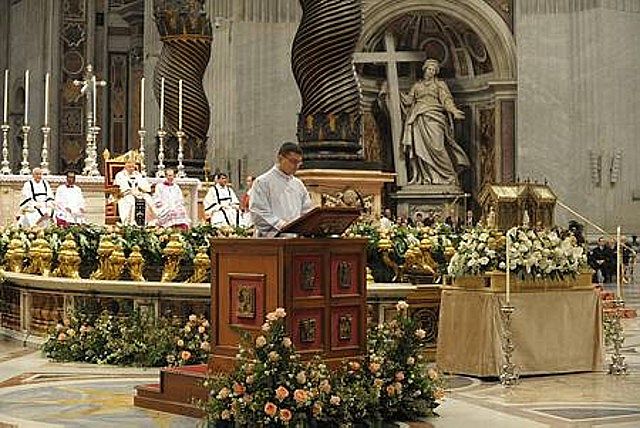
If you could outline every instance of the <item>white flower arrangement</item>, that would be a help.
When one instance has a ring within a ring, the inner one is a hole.
[[[545,279],[562,279],[569,276],[575,276],[587,267],[586,253],[582,247],[577,244],[575,238],[571,235],[561,238],[555,230],[539,230],[522,227],[514,227],[507,232],[509,240],[509,268],[512,273],[522,279],[540,280]],[[480,275],[493,270],[506,271],[506,245],[507,237],[498,231],[476,228],[462,235],[458,248],[449,265],[448,271],[451,276],[459,276]]]

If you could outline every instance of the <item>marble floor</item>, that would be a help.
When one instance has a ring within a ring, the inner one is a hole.
[[[409,424],[398,424],[415,428],[431,427],[466,428],[592,427],[623,428],[640,427],[640,318],[624,320],[625,344],[623,351],[630,370],[628,375],[616,377],[600,372],[523,378],[516,387],[505,389],[499,383],[459,376],[450,377],[447,397],[438,409],[439,417]],[[137,384],[157,382],[158,369],[121,368],[80,364],[63,364],[49,362],[37,351],[11,339],[0,336],[0,428],[9,427],[197,427],[201,422],[194,419],[136,408],[132,406],[133,388]],[[640,311],[640,283],[628,286],[628,305]]]

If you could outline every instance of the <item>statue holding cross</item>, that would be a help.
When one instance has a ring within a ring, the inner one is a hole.
[[[83,175],[96,176],[100,175],[97,165],[97,137],[100,127],[96,125],[98,121],[97,114],[97,87],[106,87],[107,82],[103,80],[97,80],[91,64],[87,64],[83,80],[74,80],[73,83],[76,86],[80,86],[80,96],[86,96],[86,102],[87,135],[86,138],[87,143],[86,150],[85,166],[83,170]]]

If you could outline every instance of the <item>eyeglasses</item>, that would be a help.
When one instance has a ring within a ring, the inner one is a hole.
[[[303,163],[303,161],[302,157],[288,156],[283,156],[286,160],[295,165],[299,165]]]

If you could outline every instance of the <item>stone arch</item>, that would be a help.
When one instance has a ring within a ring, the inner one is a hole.
[[[362,49],[362,43],[370,38],[378,29],[402,15],[413,11],[440,12],[448,14],[466,23],[477,33],[484,43],[495,65],[494,78],[508,80],[515,79],[517,75],[517,65],[515,41],[513,35],[505,22],[495,10],[483,0],[466,0],[462,2],[458,0],[408,0],[404,1],[392,0],[384,0],[364,10],[364,25],[359,48]]]
[[[444,15],[462,23],[475,33],[483,44],[492,64],[492,70],[486,74],[456,77],[452,88],[459,104],[467,116],[459,131],[466,145],[465,150],[471,159],[472,167],[462,178],[464,194],[470,193],[474,197],[485,182],[514,180],[515,174],[515,102],[517,95],[517,60],[515,40],[508,23],[486,0],[381,0],[365,8],[363,30],[356,52],[365,53],[373,49],[379,34],[405,15],[414,13]],[[393,119],[381,128],[375,118],[370,117],[372,110],[367,111],[372,90],[376,89],[367,81],[362,90],[367,92],[365,98],[365,137],[367,137],[367,124],[371,123],[368,129],[376,137],[366,141],[372,141],[371,152],[393,151],[396,180],[399,190],[390,196],[396,200],[399,214],[409,215],[419,209],[429,209],[418,196],[403,201],[402,189],[406,182],[405,164],[403,154],[399,152],[396,137],[390,137]],[[393,110],[387,110],[387,115],[393,115]],[[391,138],[390,150],[388,142]]]

